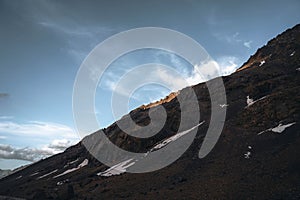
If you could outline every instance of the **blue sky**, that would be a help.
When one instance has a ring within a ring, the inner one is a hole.
[[[179,31],[191,37],[201,44],[220,67],[223,74],[229,74],[247,60],[256,50],[278,34],[300,22],[300,2],[296,0],[276,1],[211,1],[191,0],[181,1],[175,0],[129,1],[54,1],[32,1],[0,0],[0,169],[12,168],[38,160],[41,156],[47,156],[58,152],[79,140],[74,127],[72,111],[72,96],[73,84],[78,70],[83,60],[96,45],[110,36],[129,29],[141,27],[162,27]],[[96,99],[96,106],[97,116],[101,127],[105,127],[114,121],[110,109],[110,99],[114,85],[125,71],[134,66],[151,62],[156,62],[174,67],[188,78],[193,76],[193,66],[177,56],[163,51],[155,51],[151,49],[133,52],[116,60],[110,67],[108,72],[97,92]],[[136,91],[129,103],[129,109],[135,108],[140,105],[163,97],[171,91],[158,85],[148,85]],[[193,79],[195,84],[198,79]]]

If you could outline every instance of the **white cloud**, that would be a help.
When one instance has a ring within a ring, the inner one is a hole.
[[[183,78],[184,77],[180,77],[173,73],[170,73],[170,71],[168,71],[159,67],[157,68],[155,68],[152,73],[154,77],[157,77],[160,82],[164,83],[169,83],[170,88],[169,89],[173,91],[175,91],[181,89],[187,85]],[[168,84],[164,84],[166,85]]]
[[[0,144],[0,159],[9,159],[22,160],[34,162],[39,160],[61,152],[65,150],[65,149],[73,144],[69,141],[65,139],[61,140],[56,140],[52,141],[52,143],[48,145],[46,145],[40,148],[31,148],[27,147],[23,148],[19,148],[4,144]]]
[[[43,158],[56,154],[63,151],[63,150],[79,141],[79,138],[73,129],[65,125],[54,123],[36,121],[32,121],[25,123],[17,123],[10,121],[4,121],[0,123],[0,133],[6,134],[4,136],[0,136],[0,139],[5,139],[7,135],[11,135],[16,136],[14,142],[18,143],[22,143],[23,139],[25,138],[31,141],[38,139],[40,145],[34,144],[35,148],[23,147],[25,148],[20,148],[5,144],[0,144],[0,158],[5,159],[12,159],[32,161],[36,161]],[[33,146],[32,141],[28,146]]]
[[[251,47],[251,43],[254,41],[249,40],[251,41],[245,41],[243,44],[244,46],[250,49]]]
[[[52,154],[49,152],[37,149],[23,148],[16,148],[9,145],[0,144],[0,158],[3,159],[12,159],[21,160],[32,161],[36,161],[44,157],[50,156]]]
[[[67,148],[70,147],[70,146],[75,144],[75,142],[70,142],[72,141],[65,139],[56,140],[58,139],[54,140],[48,145],[43,146],[41,149],[41,150],[49,152],[53,155],[54,154],[55,154],[59,153],[63,151]]]
[[[221,74],[224,75],[228,75],[236,71],[236,70],[240,65],[240,61],[237,57],[231,56],[224,56],[217,59],[217,62],[221,71]]]
[[[6,139],[8,137],[4,136],[1,136],[0,134],[0,139]]]
[[[203,63],[199,65],[195,65],[193,70],[191,76],[187,78],[189,85],[194,85],[211,79],[220,75],[220,71],[219,66],[217,62],[213,60],[209,60],[208,62]]]

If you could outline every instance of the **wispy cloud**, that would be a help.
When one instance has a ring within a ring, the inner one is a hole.
[[[232,34],[226,34],[218,32],[217,33],[213,33],[214,36],[219,40],[224,41],[230,44],[239,43],[243,41],[240,38],[240,33],[238,32],[236,32]]]
[[[251,46],[252,40],[247,39],[243,37],[243,36],[238,30],[234,32],[234,29],[228,29],[228,27],[232,27],[232,21],[225,18],[220,15],[220,11],[216,8],[211,8],[205,17],[206,18],[206,22],[210,29],[212,34],[217,40],[225,42],[231,45],[242,45],[250,50]],[[231,30],[230,32],[227,30]]]
[[[69,26],[66,24],[60,24],[57,22],[44,21],[42,22],[38,22],[38,24],[42,26],[50,29],[59,33],[61,33],[65,34],[69,36],[80,37],[88,37],[90,38],[95,37],[96,34],[106,32],[110,32],[111,30],[111,29],[107,27],[103,27],[91,26],[90,27],[80,26],[77,24],[73,24],[73,26]]]
[[[225,33],[215,32],[217,33],[213,33],[214,37],[216,37],[218,40],[223,41],[231,45],[242,45],[247,48],[250,49],[251,49],[251,45],[253,42],[254,41],[250,40],[243,39],[239,32],[236,32],[230,35]]]
[[[14,118],[13,116],[0,116],[0,120],[10,120]]]
[[[182,58],[177,55],[173,53],[168,52],[159,50],[158,52],[157,50],[154,56],[155,56],[155,58],[154,62],[157,63],[161,63],[169,65],[172,67],[181,74],[183,74],[186,76],[188,76],[191,72],[192,66],[189,66],[189,63]]]
[[[82,61],[95,46],[104,39],[110,35],[114,31],[110,27],[106,26],[84,25],[78,23],[70,19],[66,19],[58,21],[54,21],[50,19],[44,19],[46,21],[38,22],[38,26],[39,25],[52,31],[59,36],[63,38],[67,45],[66,50],[68,54],[72,56],[78,61]]]
[[[250,40],[251,41],[245,41],[243,44],[244,46],[250,49],[251,49],[251,44],[254,42]]]
[[[4,122],[0,122],[0,133],[17,135],[25,137],[34,137],[38,136],[48,138],[66,138],[75,140],[79,138],[78,137],[73,129],[65,125],[54,123],[48,122],[32,121],[25,123],[18,123],[10,121],[2,121]]]
[[[213,36],[220,41],[226,42],[227,43],[231,45],[241,45],[249,49],[251,49],[251,45],[253,42],[252,40],[248,40],[242,37],[240,33],[239,32],[229,33],[225,33],[221,31],[217,30],[212,32]]]
[[[105,72],[105,76],[101,80],[102,82],[99,86],[112,92],[115,93],[126,96],[133,95],[129,97],[138,100],[142,99],[143,94],[139,93],[130,94],[130,89],[133,84],[140,83],[137,86],[141,87],[143,83],[151,82],[159,84],[148,88],[147,91],[140,90],[139,92],[150,93],[154,93],[162,89],[157,87],[159,85],[164,86],[168,86],[169,91],[159,94],[163,96],[153,98],[158,99],[164,97],[171,91],[176,91],[188,86],[197,84],[201,82],[204,82],[215,77],[223,75],[227,75],[235,71],[239,64],[239,59],[233,56],[224,56],[217,59],[216,61],[210,60],[193,66],[186,61],[174,54],[163,51],[156,51],[154,54],[154,61],[155,63],[144,70],[138,70],[138,68],[130,68],[135,64],[130,64],[127,60],[126,64],[120,63],[118,65],[118,70],[114,69],[111,69]],[[121,84],[118,82],[127,74],[131,74],[129,78]],[[168,65],[168,68],[164,68],[160,64]],[[149,95],[149,102],[153,100]],[[147,100],[143,100],[144,103]]]

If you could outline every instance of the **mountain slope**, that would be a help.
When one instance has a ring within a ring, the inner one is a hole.
[[[29,165],[24,165],[26,166],[22,166],[12,170],[7,169],[9,170],[1,170],[0,168],[0,179],[14,173],[16,173],[16,172],[21,170],[27,167]]]
[[[300,199],[300,193],[300,102],[300,24],[286,31],[270,41],[267,45],[259,49],[236,73],[223,78],[226,90],[228,106],[225,125],[221,136],[217,144],[205,159],[198,159],[198,152],[208,128],[211,114],[211,106],[208,89],[205,83],[199,84],[192,87],[196,92],[201,112],[201,122],[205,122],[199,127],[195,140],[186,152],[175,162],[169,166],[160,170],[149,173],[135,174],[124,173],[120,175],[108,176],[115,173],[99,162],[89,154],[81,142],[62,153],[38,162],[14,174],[0,180],[0,195],[12,196],[33,199],[116,199],[120,198],[137,199],[264,199]],[[169,99],[161,104],[167,111],[167,121],[163,129],[156,135],[148,139],[141,139],[130,136],[123,132],[114,124],[104,130],[112,142],[124,149],[136,152],[146,152],[175,134],[178,129],[181,111],[177,99],[179,97],[189,100],[182,89],[176,98]],[[156,103],[151,105],[138,108],[130,112],[123,120],[130,115],[138,125],[147,125],[150,120],[148,115],[149,107],[156,107]],[[116,167],[123,168],[129,163],[122,163]]]

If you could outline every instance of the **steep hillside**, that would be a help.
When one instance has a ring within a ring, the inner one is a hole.
[[[223,109],[228,109],[224,128],[221,136],[217,144],[211,152],[203,159],[198,159],[198,152],[207,131],[211,115],[211,103],[206,83],[199,84],[192,87],[196,93],[201,113],[201,125],[191,146],[176,162],[160,170],[148,173],[135,174],[127,173],[118,174],[99,162],[89,154],[81,142],[62,153],[40,161],[22,170],[0,180],[0,195],[19,197],[30,199],[117,199],[121,198],[132,199],[300,199],[300,75],[300,24],[273,39],[255,53],[236,73],[223,78],[227,96],[227,105],[219,105]],[[103,130],[113,143],[126,150],[145,153],[167,139],[174,139],[174,135],[179,127],[181,110],[177,98],[189,99],[184,89],[173,97],[161,102],[167,112],[167,121],[163,129],[156,135],[148,139],[142,139],[130,136],[120,130],[115,123]],[[130,115],[138,125],[146,125],[150,122],[149,113],[149,107],[155,107],[157,103],[145,106],[132,110],[129,115],[122,118],[123,121]],[[121,163],[115,167],[124,168],[129,163]],[[187,106],[185,112],[192,112],[191,108]],[[92,134],[85,139],[93,138]],[[138,131],[132,128],[132,132]]]

